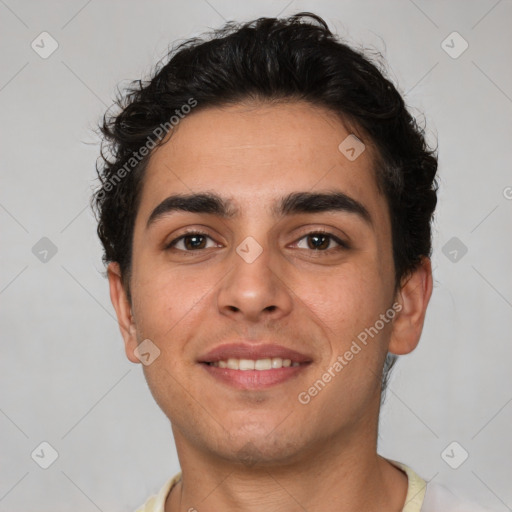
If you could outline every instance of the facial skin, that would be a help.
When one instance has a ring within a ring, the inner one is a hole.
[[[130,362],[141,363],[133,352],[142,340],[149,339],[161,350],[158,359],[142,368],[154,398],[171,422],[184,479],[167,499],[166,511],[263,510],[402,510],[408,481],[405,475],[376,454],[376,446],[382,365],[387,351],[402,355],[414,350],[419,340],[432,287],[430,260],[426,259],[395,295],[390,220],[385,197],[378,192],[372,168],[372,149],[368,141],[364,152],[352,162],[337,147],[351,132],[329,111],[300,102],[275,105],[241,105],[197,111],[182,120],[167,143],[154,151],[147,169],[134,231],[131,288],[132,304],[128,303],[117,263],[109,264],[109,286]],[[197,360],[199,356],[222,343],[236,342],[280,344],[308,355],[313,362],[292,379],[263,390],[240,390],[214,379]],[[372,225],[353,212],[337,211],[275,216],[270,207],[293,192],[327,192],[340,191],[361,203],[370,214]],[[231,201],[240,213],[232,218],[183,211],[168,213],[146,227],[151,212],[171,194],[215,193]],[[310,388],[365,329],[371,326],[396,302],[402,308],[307,405],[299,402],[297,396]],[[249,236],[262,247],[262,253],[249,264],[235,250]],[[172,249],[163,247],[183,235],[186,228],[204,233],[204,237],[183,239]],[[332,239],[311,240],[320,229],[349,244],[342,248]]]

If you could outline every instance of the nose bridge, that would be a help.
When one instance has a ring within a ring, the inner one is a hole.
[[[220,311],[225,314],[229,312],[247,316],[253,319],[257,318],[261,315],[271,313],[276,316],[288,313],[291,307],[291,300],[286,288],[277,274],[277,256],[272,253],[272,243],[261,234],[254,236],[246,236],[235,248],[230,255],[229,260],[230,271],[221,286],[218,298],[218,306]]]

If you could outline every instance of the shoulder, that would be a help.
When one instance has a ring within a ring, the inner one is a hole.
[[[410,467],[405,464],[392,460],[388,459],[386,460],[404,471],[408,478],[408,492],[402,512],[496,512],[478,504],[451,490],[445,486],[434,482],[427,482]]]
[[[452,491],[443,485],[434,482],[427,484],[423,505],[420,512],[493,512],[492,510],[484,507]]]
[[[165,512],[164,508],[166,499],[168,495],[176,483],[181,479],[182,473],[180,472],[174,476],[167,480],[163,486],[156,495],[151,496],[141,507],[137,508],[136,512]]]

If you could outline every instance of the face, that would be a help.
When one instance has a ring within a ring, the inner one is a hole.
[[[123,330],[127,355],[132,362],[141,362],[134,352],[139,342],[150,340],[156,359],[142,368],[153,396],[172,424],[178,450],[192,448],[232,461],[249,456],[265,464],[291,462],[333,439],[353,444],[377,427],[382,364],[394,334],[401,296],[395,297],[390,221],[385,197],[379,193],[372,168],[372,150],[369,145],[355,160],[337,148],[350,134],[338,118],[326,110],[302,102],[278,105],[240,105],[194,112],[180,122],[169,141],[154,152],[147,169],[134,229],[131,286],[132,302],[125,316],[127,329]],[[121,323],[123,316],[121,302],[126,301],[113,265],[109,274],[111,293]],[[170,196],[208,194],[209,200],[181,201],[169,201]],[[235,369],[239,359],[258,360],[259,370]],[[208,364],[230,358],[229,368]],[[280,368],[279,355],[294,364]],[[231,344],[225,351],[210,354]]]

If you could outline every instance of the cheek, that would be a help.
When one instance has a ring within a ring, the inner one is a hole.
[[[369,265],[363,265],[354,263],[338,269],[333,269],[325,276],[311,275],[299,278],[295,287],[298,296],[325,325],[329,327],[331,335],[353,335],[363,328],[374,323],[379,314],[387,307],[384,295],[383,283],[379,277],[378,269]]]
[[[139,271],[134,277],[133,299],[138,331],[146,337],[163,340],[173,336],[172,332],[179,322],[181,330],[201,307],[201,302],[208,299],[207,294],[212,291],[212,284],[208,280],[212,276],[201,272],[200,276],[196,272],[185,272],[181,269],[172,269],[161,267],[139,265]]]

